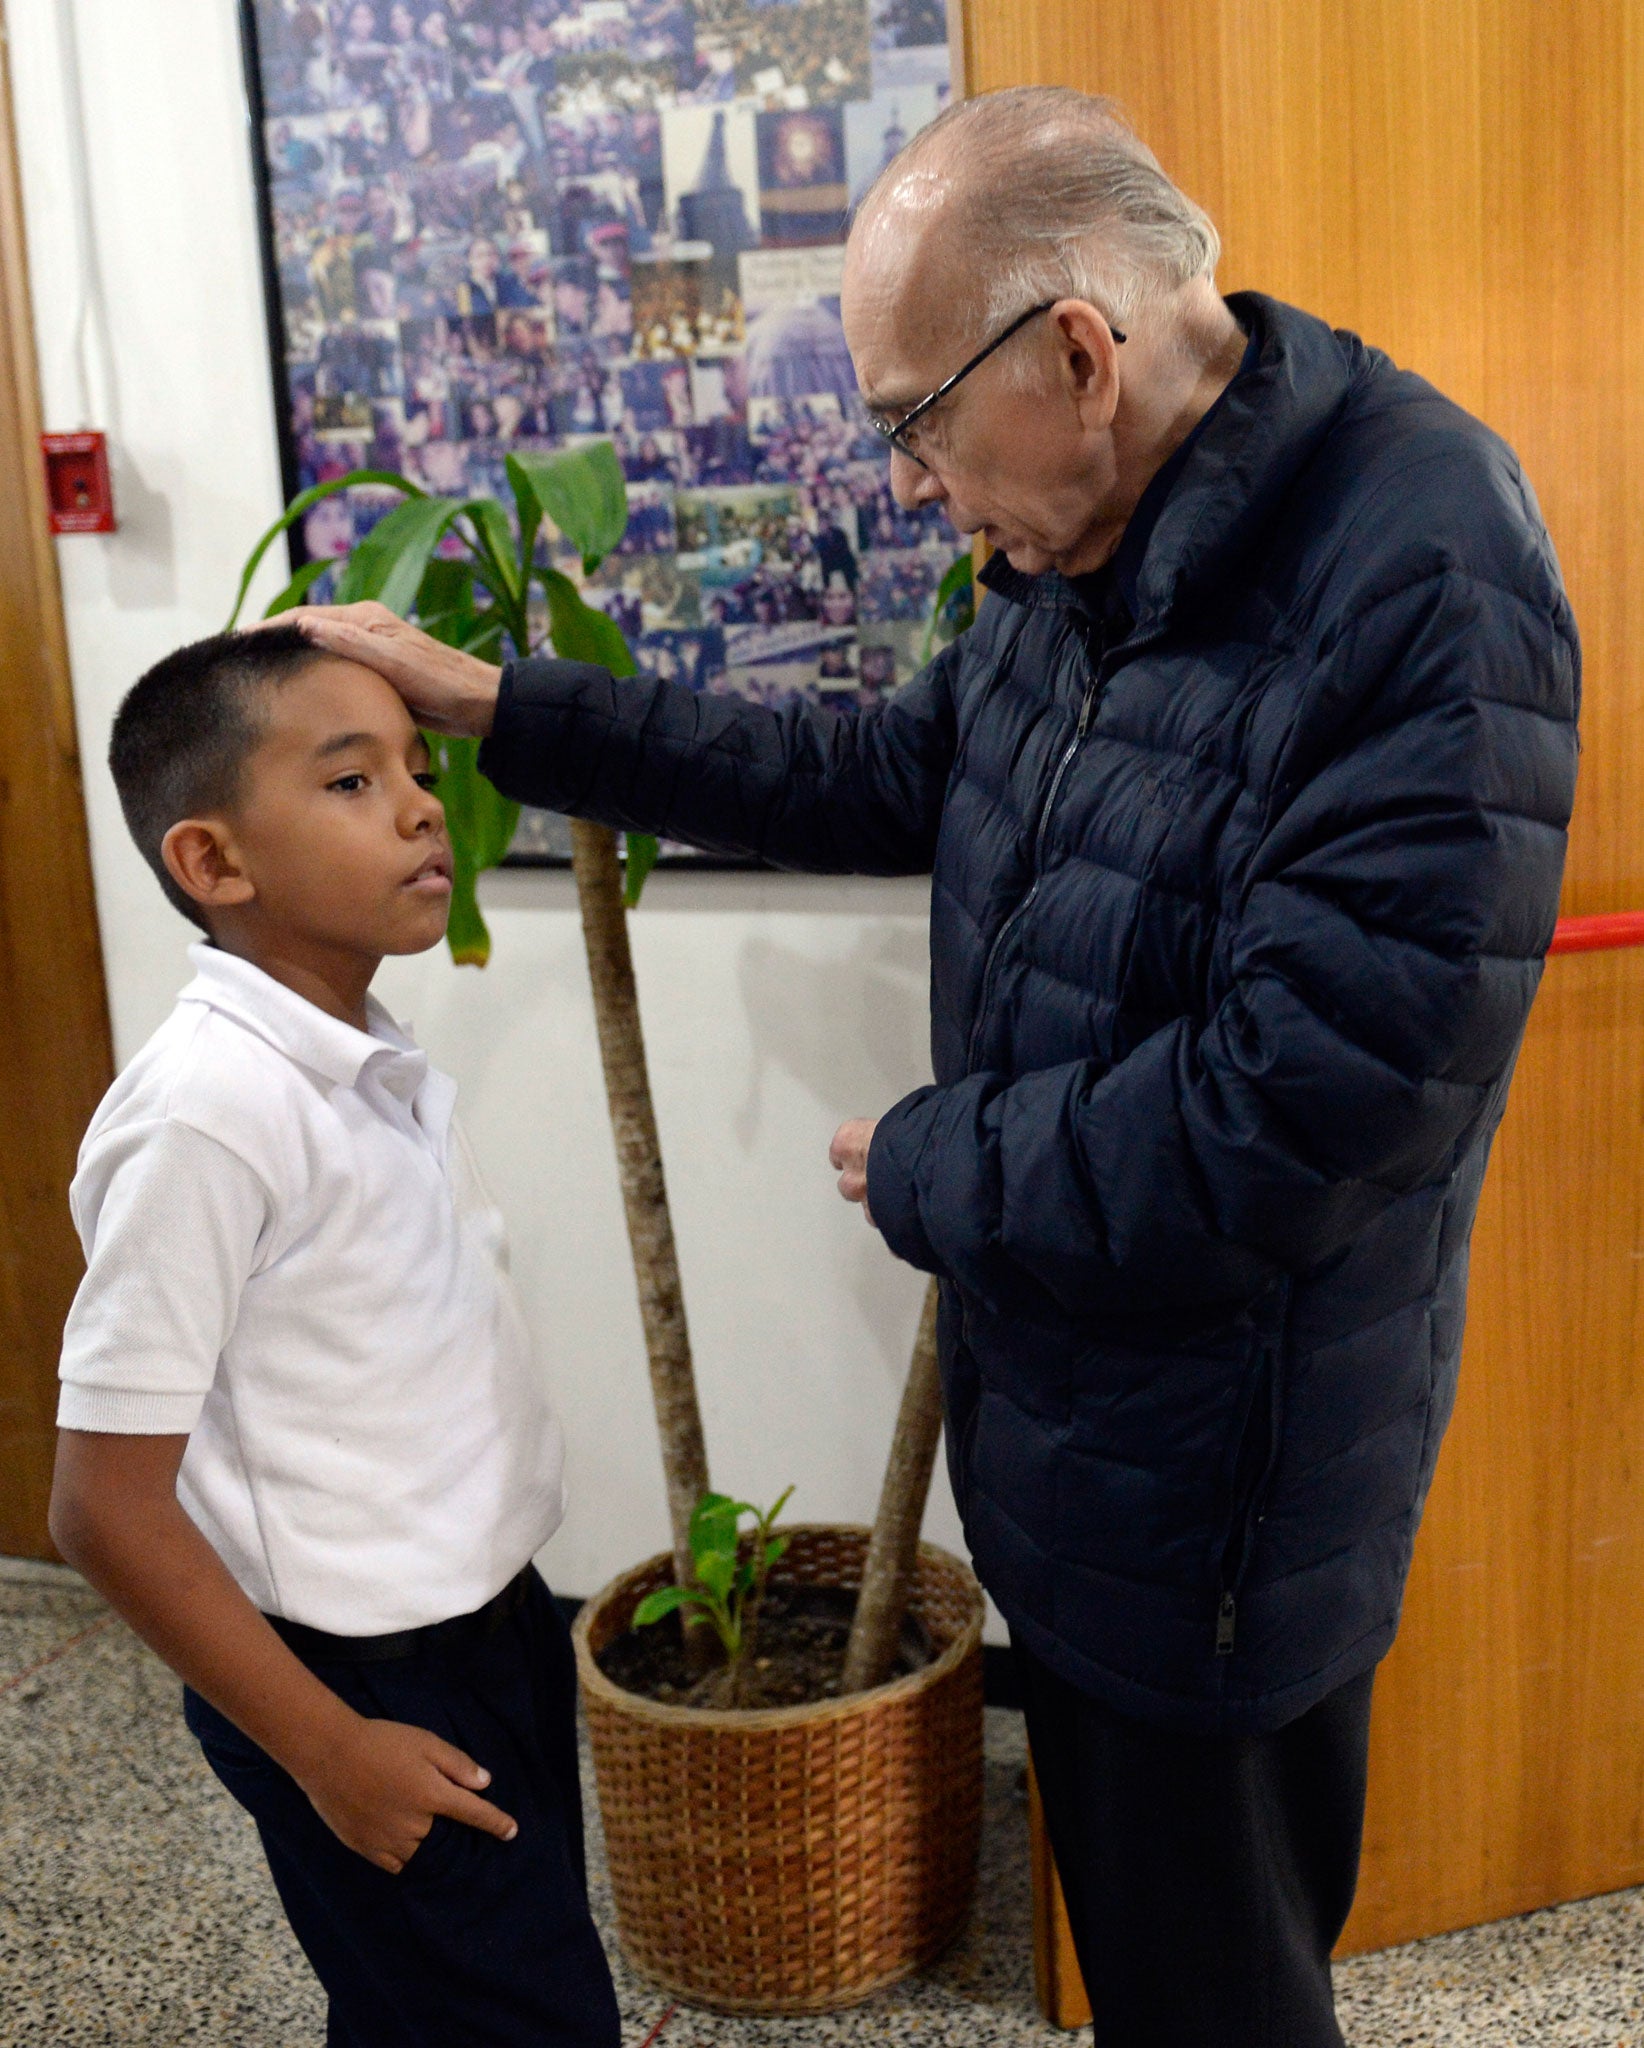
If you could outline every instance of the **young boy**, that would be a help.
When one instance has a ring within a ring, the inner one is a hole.
[[[51,1530],[61,1551],[185,1680],[184,1714],[220,1780],[255,1819],[290,1923],[330,1997],[330,2044],[617,2048],[619,2014],[585,1895],[571,1648],[562,1618],[530,1561],[562,1519],[561,1446],[505,1276],[504,1236],[452,1116],[454,1089],[367,993],[381,958],[436,945],[449,913],[451,853],[426,747],[392,688],[278,626],[183,648],[137,683],[116,718],[110,760],[130,829],[168,896],[207,936],[190,950],[197,977],[100,1106],[83,1145],[71,1201],[89,1266],[66,1327]]]

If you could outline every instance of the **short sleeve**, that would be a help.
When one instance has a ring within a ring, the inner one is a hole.
[[[88,1267],[65,1324],[58,1426],[70,1429],[121,1434],[187,1434],[193,1429],[210,1388],[271,1219],[271,1200],[257,1173],[231,1150],[187,1125],[170,1119],[124,1130],[84,1155],[71,1197]]]

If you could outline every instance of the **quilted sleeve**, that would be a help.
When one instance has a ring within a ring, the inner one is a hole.
[[[619,680],[597,666],[539,657],[517,662],[505,671],[495,730],[480,752],[480,768],[501,790],[523,802],[798,870],[889,875],[929,871],[955,742],[954,684],[964,642],[958,640],[882,708],[846,715],[797,701],[779,712],[738,697],[702,694],[643,675]]]
[[[1012,1078],[986,1073],[908,1096],[880,1121],[869,1157],[869,1204],[891,1248],[915,1266],[949,1275],[995,1307],[1093,1318],[1169,1304],[1191,1313],[1236,1312],[1281,1276],[1317,1269],[1399,1196],[1448,1177],[1465,1146],[1497,1116],[1555,921],[1575,774],[1578,656],[1569,615],[1451,570],[1387,593],[1330,635],[1272,785],[1265,831],[1222,938],[1219,994],[1207,1017],[1174,1021],[1108,1071],[1076,1063]]]

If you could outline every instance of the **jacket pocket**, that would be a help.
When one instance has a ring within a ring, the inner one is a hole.
[[[1256,1533],[1277,1459],[1280,1436],[1280,1410],[1277,1343],[1264,1341],[1256,1361],[1249,1397],[1245,1404],[1230,1470],[1227,1511],[1219,1556],[1216,1591],[1215,1650],[1217,1657],[1231,1656],[1236,1646],[1238,1597],[1255,1545]]]

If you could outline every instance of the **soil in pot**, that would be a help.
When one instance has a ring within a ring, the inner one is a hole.
[[[771,1584],[760,1609],[753,1658],[744,1665],[738,1697],[730,1697],[729,1674],[722,1666],[696,1677],[687,1669],[679,1626],[673,1619],[618,1635],[595,1656],[600,1669],[611,1682],[629,1692],[666,1704],[703,1708],[771,1709],[810,1704],[837,1697],[857,1595],[855,1587]],[[908,1676],[932,1662],[933,1649],[923,1624],[911,1614],[905,1622],[891,1679]]]

